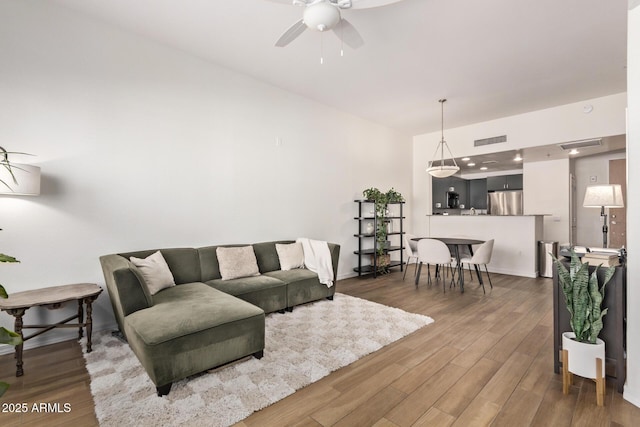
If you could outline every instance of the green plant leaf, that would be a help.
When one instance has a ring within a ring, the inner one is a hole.
[[[592,302],[589,312],[591,320],[591,327],[587,338],[588,342],[595,344],[597,337],[603,326],[602,321],[602,314],[600,306],[603,300],[603,296],[599,291],[597,273],[599,267],[598,265],[591,275],[589,281],[589,292]]]
[[[0,327],[0,344],[8,344],[14,346],[20,345],[23,341],[21,336],[15,332],[8,330],[4,327]]]
[[[0,397],[4,395],[5,393],[9,388],[9,384],[5,382],[0,382]]]
[[[589,290],[593,300],[591,331],[590,330],[589,342],[595,343],[598,336],[603,327],[602,317],[607,313],[608,309],[601,310],[601,305],[605,295],[605,288],[607,283],[608,283],[615,272],[615,266],[610,266],[605,272],[602,286],[598,289],[597,268],[593,273],[590,280],[590,286]]]
[[[20,262],[20,261],[13,257],[0,253],[0,262],[4,262],[13,263]]]
[[[569,272],[565,266],[552,254],[551,255],[553,258],[557,268],[559,283],[562,287],[565,305],[570,314],[570,320],[573,316],[573,307],[571,302],[572,298],[572,284],[571,276]]]
[[[573,277],[572,289],[573,317],[571,321],[574,332],[578,341],[584,341],[585,330],[589,322],[587,315],[589,306],[591,302],[588,290],[589,275],[588,274],[588,264],[581,264],[580,267]]]
[[[5,289],[1,284],[0,286],[0,298],[6,299],[7,297],[8,299],[8,295]]]

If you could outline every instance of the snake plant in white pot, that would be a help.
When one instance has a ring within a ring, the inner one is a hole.
[[[558,280],[563,292],[567,309],[570,314],[570,325],[573,332],[564,332],[562,336],[563,362],[563,392],[568,395],[568,388],[572,381],[571,373],[596,380],[598,405],[602,406],[604,398],[604,378],[605,344],[598,336],[603,327],[602,319],[609,309],[601,308],[605,294],[605,287],[615,272],[615,267],[609,267],[605,269],[603,280],[600,286],[598,279],[599,265],[589,275],[589,264],[582,262],[573,250],[568,271],[563,263],[554,257],[558,275]]]

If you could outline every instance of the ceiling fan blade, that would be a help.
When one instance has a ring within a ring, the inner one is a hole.
[[[356,49],[360,47],[365,43],[358,31],[346,19],[342,19],[333,29],[334,33],[346,44],[352,48]]]
[[[301,5],[306,6],[311,0],[268,0],[275,3],[281,3],[291,5]]]
[[[304,32],[307,28],[306,24],[301,19],[290,27],[290,28],[286,30],[278,40],[274,46],[280,47],[284,47],[290,43]]]

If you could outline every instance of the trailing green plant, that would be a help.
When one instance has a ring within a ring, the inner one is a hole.
[[[0,326],[0,344],[8,344],[14,346],[22,344],[22,339],[21,335]],[[14,183],[18,184],[13,171],[14,166],[10,162],[8,158],[9,153],[2,147],[0,147],[0,166],[5,168],[9,173],[12,178]],[[20,262],[14,257],[0,253],[0,262],[5,263],[15,263]],[[6,392],[9,387],[9,384],[4,382],[0,382],[0,397]],[[9,298],[5,288],[0,283],[0,298]],[[0,179],[0,183],[10,188],[12,188],[4,181]]]
[[[367,201],[370,201],[374,203],[375,209],[376,225],[375,234],[376,256],[381,256],[385,254],[385,246],[388,235],[387,225],[385,221],[386,213],[389,203],[393,203],[404,202],[404,197],[393,188],[384,193],[377,188],[372,187],[363,191],[363,195]],[[388,265],[383,265],[378,267],[379,271],[383,272],[388,270]]]
[[[583,263],[572,249],[570,265],[568,270],[562,262],[552,255],[557,268],[559,283],[563,291],[566,306],[570,314],[570,324],[575,336],[575,341],[594,344],[603,326],[602,317],[607,314],[608,308],[601,309],[605,293],[605,287],[615,272],[615,266],[606,268],[603,283],[599,286],[597,274],[600,266],[597,266],[593,272],[589,275],[589,263]]]
[[[22,344],[22,339],[20,335],[3,327],[0,327],[0,344],[8,344],[14,346]],[[0,253],[0,262],[7,262],[14,263],[19,261],[13,257]],[[9,387],[9,384],[4,382],[0,382],[0,397],[4,394]],[[0,283],[0,298],[8,298],[8,295],[4,287]]]

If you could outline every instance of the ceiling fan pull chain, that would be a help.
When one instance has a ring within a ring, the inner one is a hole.
[[[323,34],[321,31],[320,36],[320,62],[321,66],[324,62],[323,57]]]
[[[344,25],[341,25],[340,28],[340,36],[341,48],[340,53],[341,57],[344,57]]]

